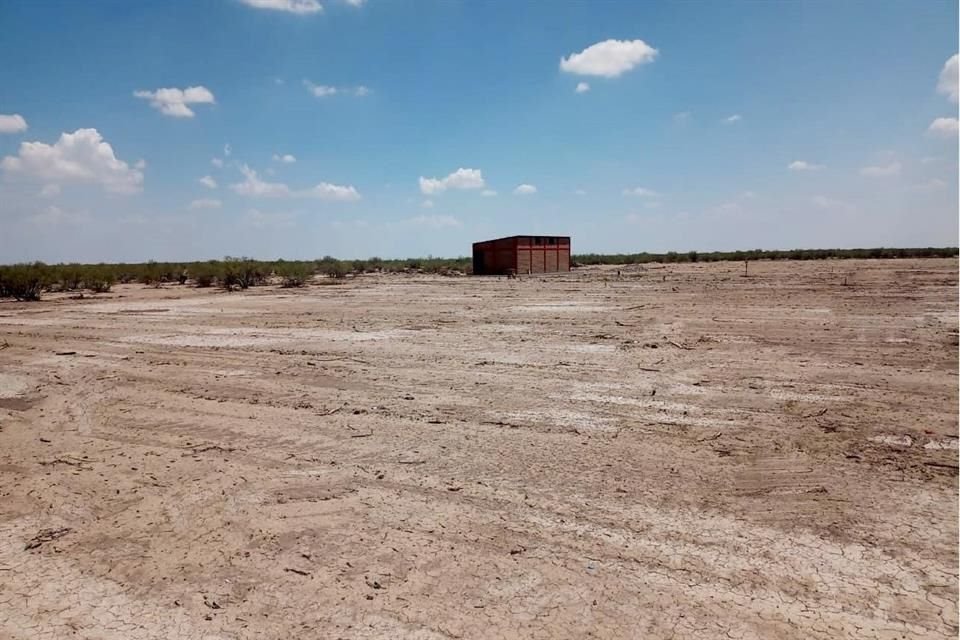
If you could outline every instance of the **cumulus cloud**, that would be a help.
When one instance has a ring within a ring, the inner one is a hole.
[[[207,175],[199,179],[198,182],[208,188],[213,189],[217,188],[218,184],[212,176]]]
[[[361,85],[354,87],[338,87],[327,85],[318,85],[304,78],[303,83],[307,90],[316,97],[321,98],[337,95],[351,95],[357,97],[363,97],[368,95],[372,92],[368,87]]]
[[[222,206],[222,202],[218,199],[210,198],[203,198],[199,199],[196,199],[190,202],[189,209],[210,209],[219,208]]]
[[[957,103],[960,92],[960,88],[958,88],[958,74],[960,74],[960,63],[958,63],[958,54],[954,54],[946,62],[938,78],[937,91],[942,94],[947,96],[952,102]]]
[[[406,221],[415,225],[425,226],[438,229],[443,228],[459,227],[463,224],[457,218],[447,215],[419,215]]]
[[[46,198],[53,198],[57,196],[61,193],[61,189],[60,185],[56,184],[46,184],[41,190],[39,196]]]
[[[578,93],[584,93],[590,91],[590,85],[585,82],[580,82],[576,85],[575,92]]]
[[[219,168],[223,168],[224,164],[223,160],[219,158],[211,158],[211,163],[214,167]]]
[[[722,120],[726,124],[733,124],[741,121],[743,117],[739,114],[734,114]]]
[[[345,186],[322,182],[311,188],[297,193],[295,195],[307,197],[314,197],[326,200],[351,201],[359,200],[361,196],[354,187],[349,185]]]
[[[154,91],[138,90],[133,93],[135,97],[148,100],[151,106],[165,115],[173,117],[188,118],[193,117],[196,113],[187,105],[196,104],[211,104],[215,103],[214,95],[206,88],[202,86],[193,86],[183,90],[175,88],[161,88]]]
[[[823,165],[813,163],[802,160],[795,160],[789,164],[787,168],[792,171],[814,171],[822,169]]]
[[[360,193],[352,186],[345,186],[322,182],[310,188],[301,190],[293,190],[287,185],[283,183],[265,181],[259,177],[256,171],[246,165],[241,165],[240,170],[245,179],[243,182],[230,185],[230,189],[239,195],[254,197],[272,197],[276,198],[295,197],[307,197],[327,200],[352,201],[360,199]]]
[[[255,228],[268,228],[272,229],[281,228],[287,228],[295,225],[297,214],[294,212],[262,212],[257,209],[249,209],[241,219],[243,225]]]
[[[287,185],[282,183],[275,183],[267,182],[261,179],[255,170],[246,165],[241,165],[240,170],[246,180],[240,183],[231,184],[229,188],[239,195],[257,197],[288,197],[293,194]]]
[[[913,190],[920,191],[935,191],[946,187],[948,183],[938,178],[932,178],[923,183],[918,184],[912,187]]]
[[[10,174],[16,174],[50,183],[77,183],[96,184],[110,192],[127,194],[140,192],[143,182],[143,173],[117,158],[111,145],[105,141],[96,129],[79,129],[72,133],[63,133],[55,144],[51,145],[40,142],[22,142],[17,156],[6,156],[0,163],[0,167]]]
[[[296,157],[290,154],[284,154],[282,155],[278,154],[274,154],[272,158],[274,162],[279,162],[287,164],[291,164],[296,162]]]
[[[321,12],[323,9],[322,5],[316,0],[239,0],[246,5],[258,9],[273,10],[291,13],[299,15],[307,15]]]
[[[609,39],[590,46],[582,51],[561,59],[560,64],[560,70],[573,74],[613,78],[617,77],[639,65],[652,62],[658,55],[658,50],[650,46],[642,40],[619,40]]]
[[[27,221],[38,226],[52,226],[66,224],[82,225],[90,222],[90,216],[86,211],[72,212],[66,211],[54,205],[50,205],[39,211],[27,217]]]
[[[960,126],[958,126],[958,119],[949,117],[939,117],[932,122],[928,128],[928,133],[934,136],[946,138],[953,138],[957,137]]]
[[[481,170],[468,168],[459,168],[454,172],[443,178],[431,178],[419,177],[419,187],[421,192],[426,195],[430,195],[440,193],[448,189],[460,189],[464,190],[473,189],[482,189],[485,185]]]
[[[883,166],[871,166],[860,168],[860,175],[868,177],[885,177],[899,175],[901,171],[901,164],[898,162],[894,162]]]
[[[537,193],[537,187],[533,185],[524,183],[517,186],[512,192],[516,195],[531,195]]]
[[[624,189],[622,193],[625,196],[631,196],[653,198],[661,196],[658,192],[644,187],[637,187],[630,189]]]
[[[855,207],[849,203],[839,200],[820,195],[812,197],[811,201],[815,206],[821,209],[828,210],[846,212],[851,212],[855,210]]]
[[[26,121],[20,114],[12,114],[8,115],[0,114],[0,133],[18,133],[27,130],[28,126]]]

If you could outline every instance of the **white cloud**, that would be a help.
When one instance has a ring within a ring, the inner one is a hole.
[[[151,106],[158,110],[163,114],[173,117],[189,118],[195,115],[188,105],[193,104],[211,104],[215,103],[214,95],[206,88],[202,86],[194,86],[183,90],[175,88],[162,88],[152,92],[143,90],[134,91],[133,95],[138,98],[149,100]]]
[[[497,192],[494,190],[486,189],[481,192],[481,196],[486,197],[492,197],[497,196]]]
[[[653,198],[660,197],[659,193],[650,189],[642,187],[638,187],[630,189],[624,189],[622,193],[625,196],[632,196]]]
[[[658,51],[640,39],[630,41],[609,39],[590,46],[582,51],[561,59],[559,68],[563,71],[574,74],[615,78],[639,65],[651,62],[657,57]]]
[[[946,62],[939,76],[937,87],[937,91],[942,94],[947,95],[952,102],[957,103],[960,92],[960,87],[958,87],[958,74],[960,74],[960,63],[958,63],[958,54],[954,54]]]
[[[849,203],[824,196],[818,195],[811,198],[811,202],[817,207],[822,209],[829,210],[847,212],[851,212],[855,210],[855,207]]]
[[[198,182],[203,185],[211,189],[217,188],[218,184],[213,177],[208,175],[199,179]]]
[[[823,165],[812,163],[802,160],[795,160],[789,164],[787,168],[792,171],[815,171],[824,168]]]
[[[311,197],[327,200],[350,201],[361,199],[360,193],[352,186],[344,186],[322,182],[310,188],[297,191],[291,190],[288,185],[281,183],[264,181],[258,176],[257,172],[246,165],[241,165],[240,170],[246,179],[242,182],[230,185],[231,189],[239,195],[255,197]]]
[[[672,117],[673,121],[677,124],[686,124],[690,119],[692,115],[690,111],[685,111],[676,113]]]
[[[143,159],[141,159],[134,163],[134,168],[141,171],[145,169],[147,165],[146,161]]]
[[[576,189],[574,192],[575,195],[580,196],[584,196],[588,193],[585,190],[581,189]]]
[[[307,197],[314,197],[326,200],[349,201],[359,200],[361,197],[358,191],[354,187],[349,185],[345,186],[322,182],[309,189],[295,193],[295,195]]]
[[[447,215],[421,215],[416,217],[408,219],[407,222],[412,224],[434,228],[438,229],[443,228],[459,227],[463,225],[457,218]]]
[[[264,213],[257,209],[249,209],[241,219],[241,223],[247,226],[258,228],[287,228],[295,225],[296,213],[292,212],[286,212]]]
[[[421,203],[421,207],[426,208],[432,208],[434,207],[434,203],[431,199],[426,199]]]
[[[90,220],[89,214],[83,211],[79,212],[67,212],[54,205],[50,205],[28,217],[26,221],[39,226],[51,226],[63,224],[74,224],[79,225],[88,223]]]
[[[218,199],[210,198],[202,198],[191,201],[188,207],[190,209],[208,209],[219,208],[222,206],[222,202]]]
[[[721,214],[726,213],[736,213],[742,211],[743,207],[739,203],[733,202],[726,202],[728,203],[723,203],[713,208],[712,212]]]
[[[291,164],[296,162],[296,157],[290,154],[286,154],[280,155],[275,153],[272,158],[274,162],[279,162],[287,164]]]
[[[109,192],[129,194],[138,192],[142,189],[143,173],[117,158],[110,144],[105,141],[96,129],[79,129],[72,133],[63,133],[55,144],[51,145],[39,142],[21,142],[18,156],[6,156],[0,163],[0,167],[11,174],[17,174],[49,182],[65,182],[97,184]]]
[[[221,169],[224,165],[224,164],[223,160],[219,158],[212,158],[211,160],[211,164],[216,167]]]
[[[0,133],[19,133],[27,130],[28,126],[26,121],[21,115],[17,114],[6,115],[0,114]]]
[[[356,7],[361,7],[365,4],[366,0],[345,0],[346,3],[351,6]]]
[[[264,181],[258,176],[257,172],[246,165],[241,165],[240,170],[246,179],[241,183],[237,183],[230,185],[230,189],[239,195],[257,197],[288,197],[293,194],[287,185],[280,183],[273,183]]]
[[[280,11],[301,15],[306,15],[321,12],[323,9],[322,5],[316,0],[239,0],[244,4],[253,8]]]
[[[576,85],[575,92],[578,93],[584,93],[590,91],[590,85],[585,82],[580,82]]]
[[[304,85],[315,97],[326,97],[331,95],[335,95],[338,91],[334,86],[317,85],[307,80],[304,80]]]
[[[513,193],[516,195],[531,195],[537,193],[537,187],[533,185],[529,184],[520,184],[514,189]]]
[[[722,120],[726,124],[733,124],[741,121],[743,117],[739,114],[734,114]]]
[[[943,117],[938,117],[930,125],[928,129],[928,134],[945,138],[953,138],[957,136],[960,129],[957,118]]]
[[[224,145],[223,152],[224,157],[230,157],[232,153],[232,146],[228,143]]]
[[[481,170],[477,169],[463,168],[459,168],[454,172],[443,178],[426,178],[422,176],[419,179],[419,187],[421,192],[426,195],[430,195],[443,192],[448,189],[482,189],[485,185]]]
[[[912,189],[918,191],[932,191],[941,189],[947,186],[947,182],[937,178],[933,178],[925,182],[914,186]]]
[[[52,198],[57,196],[61,193],[61,189],[60,185],[54,183],[45,185],[41,190],[39,196],[46,198]]]
[[[741,197],[745,199],[752,199],[756,198],[756,193],[752,191],[748,190],[741,193]]]
[[[367,86],[361,85],[354,87],[338,87],[327,85],[318,85],[304,78],[303,85],[316,97],[323,98],[335,95],[352,95],[356,97],[363,97],[368,95],[372,92]]]
[[[861,168],[859,173],[863,176],[870,177],[883,177],[899,175],[901,171],[901,164],[898,162],[893,162],[884,166],[870,166]]]

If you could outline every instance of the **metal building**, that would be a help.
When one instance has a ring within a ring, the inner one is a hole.
[[[478,275],[497,275],[564,272],[570,271],[571,242],[568,236],[527,236],[514,236],[473,243],[473,274]]]

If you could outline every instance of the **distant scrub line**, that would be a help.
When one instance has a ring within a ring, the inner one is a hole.
[[[471,259],[462,257],[454,259],[433,258],[394,260],[375,258],[363,260],[343,261],[327,256],[318,260],[304,261],[260,261],[247,258],[226,257],[222,260],[183,263],[75,264],[48,265],[41,262],[0,266],[0,297],[11,297],[21,301],[38,300],[43,292],[88,290],[97,293],[108,292],[115,283],[137,282],[158,287],[165,283],[192,284],[197,287],[219,287],[227,290],[244,289],[277,280],[283,287],[302,287],[316,275],[327,276],[323,283],[334,284],[350,274],[385,272],[417,272],[458,275],[471,272]],[[760,250],[704,253],[693,251],[684,253],[584,254],[572,256],[573,266],[597,265],[773,260],[874,259],[905,258],[949,258],[958,256],[958,247],[935,248],[909,248]]]

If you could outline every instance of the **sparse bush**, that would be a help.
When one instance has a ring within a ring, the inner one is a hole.
[[[51,270],[43,263],[37,262],[32,264],[18,264],[6,267],[0,267],[0,296],[12,297],[21,301],[38,301],[42,292],[51,282]]]
[[[211,287],[218,279],[222,277],[222,269],[219,262],[211,261],[204,263],[196,263],[189,268],[189,275],[193,278],[195,286],[200,288]]]
[[[310,280],[313,274],[313,269],[308,263],[298,262],[282,262],[277,264],[275,271],[276,275],[281,278],[281,286],[286,287],[302,287]]]
[[[223,262],[223,276],[220,280],[221,286],[229,290],[237,287],[244,289],[264,283],[269,273],[264,264],[249,258],[235,258],[227,256]]]
[[[110,291],[115,281],[115,277],[108,267],[94,267],[85,275],[84,282],[85,287],[96,293],[105,293]]]

